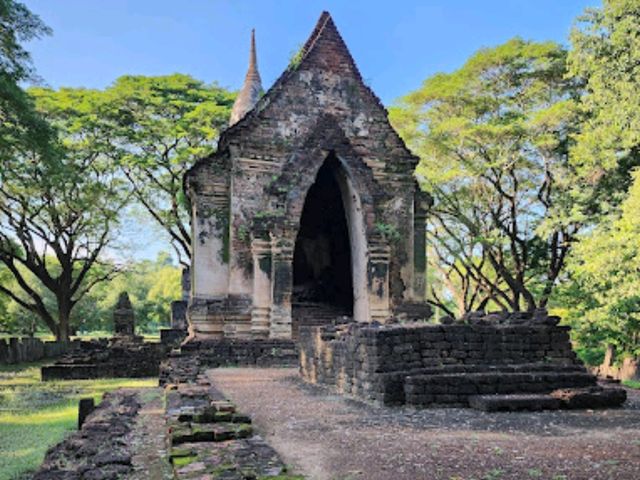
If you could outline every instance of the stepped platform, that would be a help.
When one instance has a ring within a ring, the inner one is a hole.
[[[585,371],[559,372],[548,371],[540,372],[533,370],[515,373],[496,370],[492,372],[462,373],[439,373],[423,375],[408,376],[404,378],[405,403],[410,406],[420,407],[435,406],[469,406],[469,397],[475,395],[500,394],[544,394],[559,389],[581,388],[587,386],[592,386],[596,384],[596,378]]]
[[[493,317],[474,319],[474,323],[463,323],[439,325],[416,322],[388,324],[355,324],[301,328],[299,341],[301,376],[306,382],[331,385],[340,392],[385,405],[406,405],[419,408],[432,407],[469,407],[472,397],[498,395],[518,396],[494,400],[488,409],[516,409],[533,408],[535,403],[549,407],[558,403],[544,396],[558,391],[575,392],[596,387],[597,380],[577,358],[571,347],[568,327],[557,325],[559,319],[542,313],[517,312],[512,321],[506,316],[497,323],[488,321]],[[600,403],[612,406],[620,405],[620,393],[605,393],[589,404]],[[569,403],[561,400],[560,405],[569,409]]]

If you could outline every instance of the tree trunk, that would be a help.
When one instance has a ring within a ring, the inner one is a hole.
[[[70,339],[69,336],[70,332],[69,329],[69,325],[71,310],[71,306],[69,300],[63,296],[58,296],[58,323],[57,327],[56,340],[58,341],[67,343]]]

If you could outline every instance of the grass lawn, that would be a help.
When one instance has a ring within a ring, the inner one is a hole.
[[[76,380],[49,382],[40,382],[40,367],[43,363],[33,363],[20,365],[0,366],[0,479],[18,479],[27,478],[27,473],[37,468],[42,461],[46,450],[63,439],[67,433],[77,428],[78,399],[92,396],[96,402],[100,401],[104,393],[122,387],[140,388],[157,386],[157,379],[122,379]]]

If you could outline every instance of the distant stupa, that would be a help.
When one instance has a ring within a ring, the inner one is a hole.
[[[229,126],[234,124],[244,117],[246,113],[253,109],[260,97],[263,91],[261,80],[257,65],[257,60],[255,38],[255,30],[252,30],[251,37],[251,42],[249,64],[248,70],[242,87],[234,103],[230,118]]]

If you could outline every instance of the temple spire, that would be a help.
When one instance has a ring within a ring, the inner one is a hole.
[[[263,91],[261,81],[260,75],[258,71],[255,38],[255,30],[253,29],[251,35],[251,44],[248,70],[242,87],[236,99],[232,109],[230,120],[230,125],[237,123],[248,112],[253,109]]]

